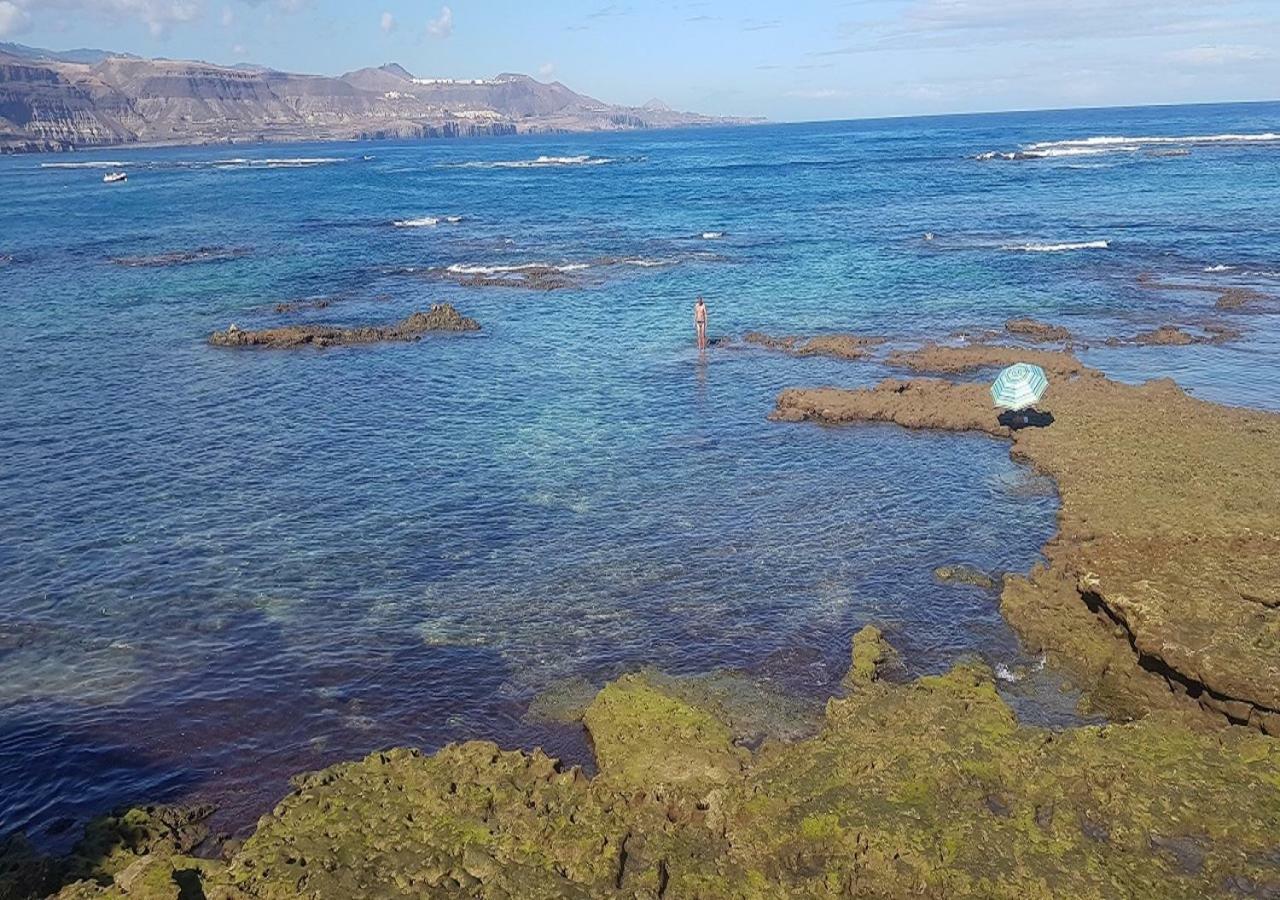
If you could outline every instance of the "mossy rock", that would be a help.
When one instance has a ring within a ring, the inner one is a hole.
[[[681,785],[697,792],[724,783],[739,774],[750,754],[734,744],[728,724],[702,707],[695,706],[640,675],[627,675],[605,686],[589,706],[584,717],[602,775],[617,783],[636,786]]]

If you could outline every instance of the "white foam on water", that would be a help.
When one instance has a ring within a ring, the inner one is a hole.
[[[1095,136],[1083,138],[1031,143],[1015,151],[989,151],[975,155],[976,160],[1015,160],[1046,159],[1119,153],[1135,153],[1148,149],[1171,146],[1181,148],[1280,143],[1280,133],[1265,132],[1261,133],[1230,133],[1210,135],[1168,136]]]
[[[456,224],[463,220],[463,216],[453,215],[447,216],[425,216],[392,221],[394,226],[400,228],[413,228],[434,227],[441,223]]]
[[[1236,268],[1233,266],[1223,264],[1219,264],[1204,268],[1203,271],[1207,273],[1218,273],[1232,271]]]
[[[215,161],[212,165],[218,168],[226,169],[245,168],[303,168],[341,163],[346,159],[329,157],[299,157],[297,158],[266,158],[262,159],[234,158]]]
[[[443,164],[444,167],[454,167],[484,169],[524,169],[585,167],[607,165],[623,161],[609,157],[598,157],[584,154],[572,156],[557,156],[543,155],[531,160],[480,161],[452,164]]]
[[[702,239],[707,240],[716,240],[721,239],[725,236],[725,232],[719,231],[706,231],[701,234]]]
[[[590,264],[578,263],[556,265],[535,262],[511,265],[488,265],[454,264],[447,267],[446,271],[452,274],[465,275],[495,275],[548,270],[563,272],[581,271],[590,268]]]
[[[117,169],[126,167],[128,163],[117,161],[88,161],[86,162],[51,162],[40,163],[39,167],[43,169],[84,169],[107,168]]]
[[[1088,250],[1109,249],[1111,243],[1107,240],[1094,240],[1096,241],[1061,243],[1038,243],[1032,242],[1021,244],[1001,246],[1002,250],[1014,252],[1043,253],[1066,252]]]
[[[1022,678],[1003,663],[997,663],[994,669],[995,677],[999,680],[1008,683],[1017,683]]]
[[[617,261],[621,264],[645,268],[667,267],[679,264],[677,260],[669,259],[656,259],[633,257],[622,258]]]

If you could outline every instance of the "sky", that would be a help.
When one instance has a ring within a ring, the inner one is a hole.
[[[790,121],[1020,109],[1280,99],[1280,0],[792,0],[670,0],[655,3],[486,0],[372,0],[0,0],[0,39],[55,49],[86,47],[223,63],[252,62],[290,71],[333,74],[394,60],[418,76],[472,78],[513,71],[557,81],[608,102],[638,105],[656,98],[678,109]]]

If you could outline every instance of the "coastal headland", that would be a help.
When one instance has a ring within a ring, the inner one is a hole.
[[[981,343],[892,350],[882,361],[916,375],[866,389],[796,388],[780,393],[772,419],[850,428],[871,421],[1008,438],[1013,456],[1056,480],[1061,499],[1057,534],[1044,549],[1045,565],[1004,579],[1000,606],[1020,637],[1081,688],[1085,709],[1105,715],[1109,723],[1052,730],[1019,723],[984,664],[962,661],[945,674],[895,682],[894,649],[873,625],[854,635],[842,696],[830,698],[816,734],[748,740],[717,688],[652,673],[628,674],[605,685],[584,707],[561,712],[582,722],[591,739],[598,772],[566,767],[540,752],[506,751],[483,740],[448,746],[432,755],[398,748],[304,776],[246,840],[225,842],[217,859],[204,858],[203,810],[135,809],[93,823],[71,856],[50,860],[14,836],[0,850],[0,896],[280,898],[463,896],[498,897],[1136,897],[1280,897],[1280,455],[1280,416],[1194,400],[1168,379],[1135,386],[1112,381],[1067,352]],[[982,375],[1015,359],[1039,363],[1050,375],[1051,426],[1012,431],[997,423]],[[811,345],[857,350],[856,361],[879,344],[851,337]],[[812,344],[793,338],[776,348],[788,353]]]

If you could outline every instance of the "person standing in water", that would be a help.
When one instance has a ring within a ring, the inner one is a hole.
[[[706,334],[707,322],[707,308],[703,297],[698,296],[694,308],[694,322],[698,348],[704,350],[707,346],[707,338]]]

